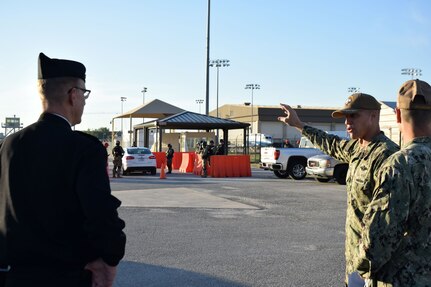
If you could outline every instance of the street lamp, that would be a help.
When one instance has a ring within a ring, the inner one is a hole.
[[[230,66],[229,62],[231,61],[224,59],[218,59],[216,60],[212,60],[209,64],[209,66],[218,68],[217,69],[217,79],[216,106],[216,116],[218,119],[219,115],[219,68],[222,67],[226,67]],[[219,129],[217,129],[216,138],[218,143],[219,137]]]
[[[401,74],[404,75],[411,75],[412,77],[413,80],[415,76],[417,77],[422,76],[422,71],[421,69],[413,68],[403,68],[405,69],[401,69]]]
[[[258,84],[247,84],[245,87],[245,89],[251,89],[251,133],[253,133],[253,121],[254,123],[253,114],[254,114],[253,107],[253,92],[256,88],[256,90],[260,89],[260,85]]]
[[[196,102],[199,106],[199,113],[201,113],[201,104],[205,101],[202,99],[196,99]]]
[[[143,87],[143,90],[141,91],[143,94],[143,104],[145,104],[145,94],[147,91],[147,87]]]
[[[209,66],[218,68],[217,69],[217,85],[216,108],[216,117],[219,117],[219,77],[219,68],[222,67],[226,67],[230,66],[230,61],[225,59],[218,59],[216,60],[212,60],[209,65]]]
[[[123,102],[126,101],[127,97],[120,97],[121,103],[121,116],[123,115]],[[121,139],[123,140],[123,117],[121,117]]]
[[[348,93],[359,93],[360,92],[360,88],[356,87],[349,87],[348,89]]]

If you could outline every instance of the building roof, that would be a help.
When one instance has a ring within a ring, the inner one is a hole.
[[[228,119],[224,119],[205,115],[197,113],[187,111],[183,111],[183,112],[161,119],[146,123],[134,126],[136,128],[148,126],[159,126],[164,129],[240,129],[249,127],[251,125],[248,123],[244,123]]]
[[[345,119],[341,118],[332,118],[331,114],[336,109],[326,108],[302,108],[292,107],[296,112],[301,120],[301,121],[306,122],[311,122],[315,123],[326,122],[343,123]],[[283,116],[283,111],[279,108],[273,108],[259,107],[258,114],[259,120],[264,121],[277,121],[277,116]]]
[[[162,118],[183,112],[184,110],[160,100],[155,99],[151,101],[136,108],[115,117],[113,119],[120,118]]]
[[[382,103],[391,108],[395,109],[396,107],[396,102],[394,101],[379,101]]]

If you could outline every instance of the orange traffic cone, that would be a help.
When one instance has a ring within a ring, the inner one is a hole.
[[[165,172],[166,165],[163,161],[162,163],[160,173],[160,179],[165,179],[167,178]]]

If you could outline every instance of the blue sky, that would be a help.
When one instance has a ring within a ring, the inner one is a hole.
[[[211,36],[210,59],[229,59],[232,66],[220,69],[219,105],[251,102],[251,91],[244,88],[247,83],[259,84],[262,88],[254,92],[254,105],[277,105],[281,102],[295,105],[332,107],[342,105],[347,97],[349,87],[357,87],[381,100],[395,100],[398,87],[410,77],[401,74],[401,68],[422,68],[422,79],[431,83],[431,16],[431,2],[427,0],[347,0],[307,1],[279,0],[211,0]],[[0,34],[2,38],[0,52],[0,120],[16,115],[25,126],[37,120],[42,108],[36,91],[37,57],[40,51],[51,57],[71,59],[83,62],[87,68],[87,87],[93,91],[86,105],[82,123],[76,129],[110,127],[111,118],[121,112],[121,97],[128,97],[123,104],[124,112],[142,104],[142,88],[147,86],[146,100],[159,99],[187,110],[198,112],[199,107],[195,99],[205,99],[205,83],[207,0],[165,0],[105,1],[3,0],[0,5]],[[210,111],[216,107],[216,68],[210,68]],[[200,111],[205,112],[205,102]]]

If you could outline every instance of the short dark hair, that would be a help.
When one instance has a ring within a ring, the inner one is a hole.
[[[418,127],[423,128],[427,127],[431,122],[431,110],[406,110],[402,109],[401,112],[402,120],[407,122],[413,125]]]

